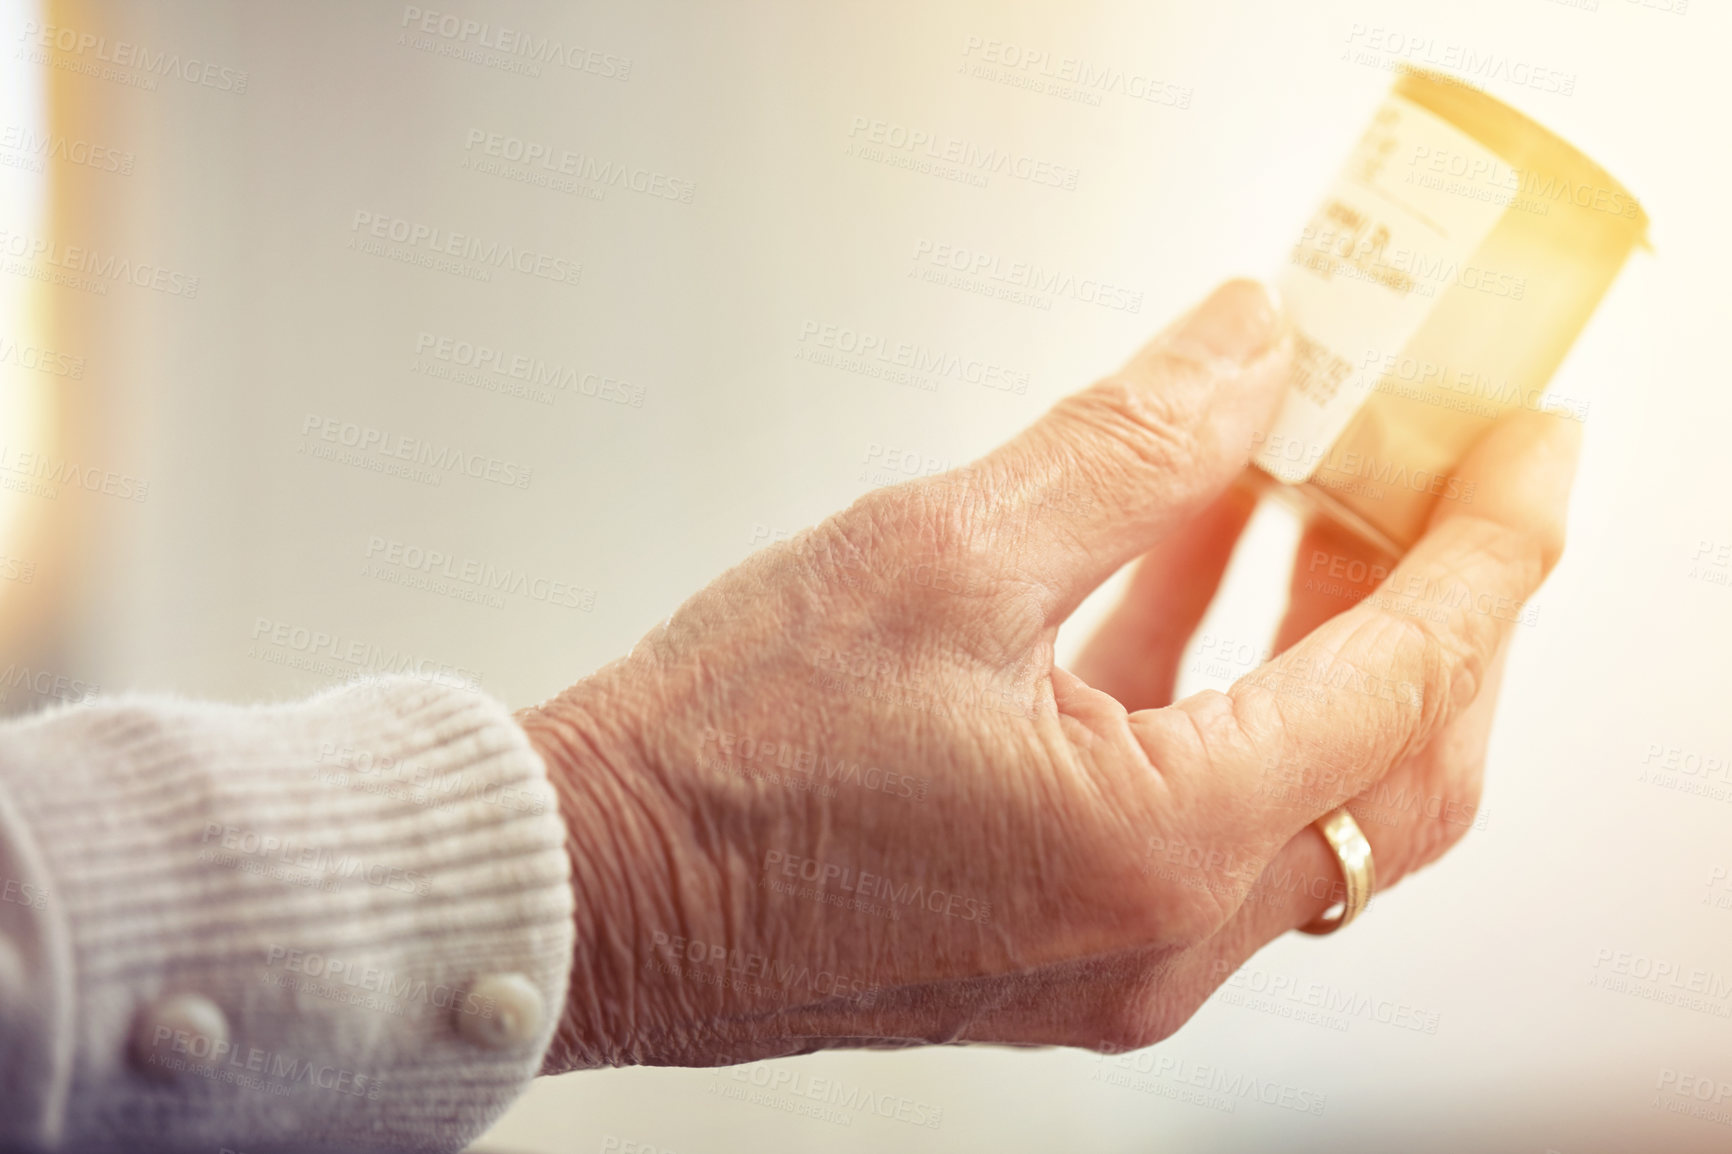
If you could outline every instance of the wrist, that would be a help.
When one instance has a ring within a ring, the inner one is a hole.
[[[543,762],[565,825],[576,926],[572,977],[557,1032],[541,1068],[544,1074],[635,1063],[632,1021],[644,994],[635,927],[666,898],[660,897],[670,844],[665,793],[641,755],[632,705],[590,678],[543,704],[520,711],[516,717]]]
[[[582,681],[549,702],[521,711],[517,718],[545,765],[565,824],[577,928],[570,989],[541,1073],[642,1064],[707,1064],[717,1046],[712,1008],[692,1001],[652,945],[692,933],[714,938],[715,930],[695,930],[727,906],[721,870],[714,868],[715,855],[701,852],[700,797],[694,797],[691,778],[670,773],[656,727],[647,722],[653,708],[622,662]]]

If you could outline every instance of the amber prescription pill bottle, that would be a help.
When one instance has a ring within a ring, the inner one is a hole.
[[[1473,501],[1451,471],[1497,418],[1517,406],[1554,409],[1584,419],[1585,404],[1544,394],[1549,380],[1634,247],[1646,243],[1647,215],[1629,192],[1574,147],[1499,100],[1444,74],[1411,68],[1402,72],[1275,280],[1296,330],[1294,367],[1278,417],[1254,446],[1254,463],[1283,484],[1269,487],[1319,507],[1389,553],[1400,554],[1417,539],[1438,500]]]

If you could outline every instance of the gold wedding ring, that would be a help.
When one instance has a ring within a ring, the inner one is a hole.
[[[1339,808],[1314,823],[1333,850],[1341,866],[1344,880],[1344,896],[1338,913],[1326,913],[1300,929],[1305,933],[1317,935],[1329,934],[1347,925],[1364,909],[1374,889],[1375,874],[1371,848],[1368,841],[1351,815],[1345,808]]]

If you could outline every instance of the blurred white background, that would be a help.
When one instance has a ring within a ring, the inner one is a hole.
[[[429,3],[7,4],[0,34],[7,121],[62,133],[117,157],[113,171],[1,141],[4,340],[63,354],[51,370],[0,355],[0,452],[48,448],[114,478],[111,491],[35,491],[0,457],[0,652],[7,712],[123,687],[241,700],[292,697],[404,656],[468,673],[515,707],[539,700],[616,656],[692,591],[765,541],[816,521],[912,460],[934,468],[976,456],[1112,365],[1220,278],[1272,272],[1386,88],[1396,59],[1449,64],[1575,142],[1641,196],[1655,226],[1553,384],[1591,405],[1568,552],[1515,643],[1490,759],[1484,828],[1338,938],[1277,941],[1168,1044],[1129,1059],[986,1049],[823,1055],[741,1072],[626,1070],[541,1081],[482,1143],[501,1150],[848,1151],[1732,1150],[1732,663],[1731,396],[1722,352],[1729,311],[1728,14],[1720,0],[1003,4]],[[911,276],[922,243],[953,245],[1105,281],[1142,295],[1136,312],[1053,298],[1042,308],[933,285]],[[1284,589],[1294,526],[1275,509],[1258,519],[1205,630],[1260,646]],[[969,184],[857,155],[871,121],[1045,161],[1058,186],[1002,174]],[[998,367],[1022,393],[939,373],[903,383],[815,357],[826,325]],[[942,1108],[936,1129],[857,1109],[823,1120],[728,1096],[781,1070]],[[312,455],[347,425],[495,461],[496,481],[446,472],[437,485]],[[423,11],[528,31],[588,51],[530,72],[421,25]],[[118,280],[51,285],[17,238],[41,236],[163,270],[155,288]],[[494,136],[638,173],[646,191],[572,178],[550,188],[485,155]],[[34,25],[66,27],[215,66],[161,77],[38,43]],[[567,387],[516,396],[438,356],[447,341],[552,365]],[[373,239],[373,220],[524,252],[554,279]],[[1290,1089],[1322,1112],[1180,1099],[1199,1065]],[[1039,92],[1009,47],[1118,74],[1110,91]],[[523,591],[480,595],[460,580],[427,587],[426,551],[528,576]],[[1319,1026],[1243,1003],[1261,986],[1320,991],[1342,1009]],[[1610,981],[1624,953],[1635,971],[1666,966],[1699,986],[1694,1006],[1677,1005],[1668,981]],[[1694,1116],[1667,1071],[1723,1088],[1718,1118]]]

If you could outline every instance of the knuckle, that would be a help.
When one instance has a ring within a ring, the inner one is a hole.
[[[1217,771],[1251,775],[1260,779],[1292,761],[1289,724],[1281,706],[1282,690],[1265,675],[1254,671],[1233,684],[1227,693],[1207,688],[1194,694],[1184,702],[1184,712],[1191,725],[1191,756],[1197,763],[1211,766]],[[1242,809],[1235,817],[1246,822],[1253,822],[1256,808],[1264,802],[1260,795],[1250,795],[1235,800]]]
[[[860,498],[843,514],[884,550],[935,557],[958,563],[983,555],[987,547],[985,525],[992,503],[986,491],[972,481],[967,471],[959,470],[935,477],[917,480],[874,491]]]
[[[1401,709],[1398,715],[1411,720],[1401,742],[1404,752],[1422,745],[1445,721],[1475,696],[1485,668],[1474,647],[1465,647],[1427,621],[1385,611],[1379,619],[1385,641],[1393,655],[1388,666],[1393,676],[1385,679],[1394,686],[1415,686],[1418,709]]]
[[[781,613],[829,615],[851,605],[859,610],[895,586],[885,578],[896,573],[899,541],[905,530],[899,499],[877,491],[787,539],[769,545],[741,565],[741,576],[752,579],[750,587],[757,598],[774,601]]]
[[[811,583],[826,596],[844,595],[881,636],[940,643],[955,657],[972,658],[994,671],[1005,672],[1046,625],[1041,602],[1014,564],[1020,553],[995,525],[992,489],[970,469],[870,492],[796,541]]]
[[[1459,677],[1473,675],[1471,655],[1448,631],[1437,628],[1437,623],[1427,619],[1385,610],[1379,618],[1384,643],[1390,656],[1389,668],[1398,673],[1411,670],[1425,693],[1427,703],[1436,698],[1447,698]]]
[[[1161,388],[1116,374],[1059,403],[1065,414],[1100,435],[1105,450],[1139,468],[1183,478],[1202,454],[1199,432],[1203,414],[1194,400],[1197,390]]]
[[[1279,692],[1264,682],[1242,679],[1226,697],[1232,719],[1243,748],[1256,766],[1264,769],[1286,763],[1289,748],[1287,720],[1281,709]]]
[[[1395,742],[1398,758],[1414,751],[1449,717],[1474,696],[1484,675],[1485,661],[1474,646],[1467,646],[1429,619],[1390,607],[1380,608],[1358,625],[1350,642],[1348,665],[1356,670],[1356,677],[1343,681],[1371,698],[1388,703],[1367,716],[1383,731],[1381,736]]]
[[[873,493],[785,542],[785,551],[802,559],[820,581],[853,584],[848,575],[874,569],[877,558],[881,556],[893,524],[889,509],[881,507],[887,503]]]
[[[1398,634],[1400,651],[1411,656],[1412,682],[1419,686],[1421,703],[1419,731],[1427,736],[1474,700],[1484,682],[1489,662],[1501,631],[1495,621],[1465,609],[1449,615],[1456,619],[1443,626],[1425,619],[1399,618],[1391,623],[1391,630]]]
[[[1555,522],[1544,527],[1513,526],[1483,517],[1456,518],[1445,563],[1439,572],[1379,600],[1387,608],[1425,622],[1443,646],[1488,661],[1525,602],[1541,584],[1562,550],[1563,527]]]

